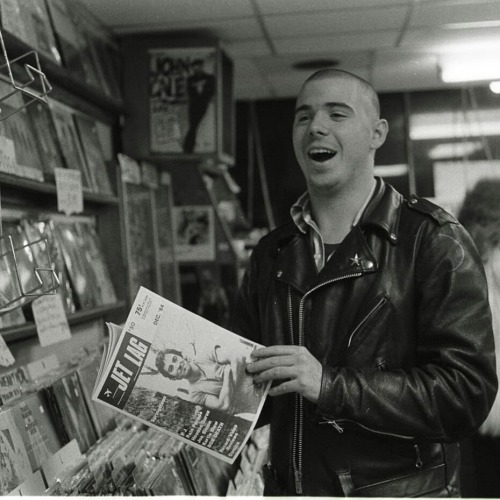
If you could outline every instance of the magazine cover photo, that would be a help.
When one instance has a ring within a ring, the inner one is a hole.
[[[234,462],[254,428],[269,388],[270,383],[258,385],[246,371],[246,362],[255,348],[260,346],[248,341],[142,287],[141,287],[115,348],[110,344],[113,354],[107,357],[94,391],[94,400],[113,407],[148,425],[158,428],[181,440],[229,463]]]

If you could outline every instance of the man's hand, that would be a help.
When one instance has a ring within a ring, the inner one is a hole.
[[[279,345],[257,349],[252,352],[252,357],[255,361],[247,364],[247,370],[254,378],[255,382],[280,380],[283,382],[271,388],[269,395],[276,396],[292,392],[298,393],[313,403],[317,403],[321,389],[322,367],[318,360],[304,347]]]

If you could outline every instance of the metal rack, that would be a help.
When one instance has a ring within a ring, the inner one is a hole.
[[[8,312],[33,300],[38,297],[43,295],[54,294],[59,286],[60,282],[56,273],[52,266],[47,240],[43,238],[28,242],[18,247],[14,246],[12,235],[0,235],[0,265],[3,276],[2,279],[9,278],[11,279],[10,287],[11,293],[9,297],[2,293],[0,297],[0,314]],[[25,284],[27,280],[25,276],[21,276],[21,271],[16,254],[28,251],[32,256],[36,253],[43,256],[42,259],[47,267],[39,267],[33,258],[33,267],[28,270],[23,271],[31,273],[29,277],[31,282],[36,283],[32,287],[26,288]],[[37,248],[36,252],[33,250]]]
[[[4,60],[0,67],[0,78],[8,83],[13,89],[5,95],[0,97],[0,122],[6,119],[35,101],[41,101],[48,104],[47,96],[52,88],[46,76],[41,69],[37,51],[30,51],[20,56],[13,59],[9,59],[1,30],[0,31],[0,42],[2,55]],[[1,103],[19,92],[29,97],[21,106],[7,112],[2,111]],[[23,68],[27,77],[27,81],[21,82],[15,80],[13,69],[14,63]],[[29,64],[30,58],[33,64]],[[33,88],[38,85],[39,89]]]
[[[2,289],[10,292],[6,294],[2,293],[0,297],[0,314],[10,311],[29,302],[42,295],[54,294],[59,285],[59,279],[52,265],[47,240],[43,238],[28,242],[16,248],[11,235],[3,235],[0,221],[0,271],[2,280],[9,279],[10,283],[3,283]],[[0,31],[0,44],[4,61],[0,66],[0,78],[11,86],[11,91],[0,97],[0,122],[3,121],[35,101],[41,101],[48,104],[47,94],[53,89],[41,69],[38,54],[33,50],[13,59],[9,59],[1,30]],[[33,256],[36,252],[46,267],[38,266],[35,259],[31,260],[33,267],[23,271],[28,273],[28,280],[22,275],[16,254],[24,252]],[[21,105],[7,111],[4,110],[1,104],[19,92],[28,97]],[[21,67],[27,76],[27,81],[18,82],[14,76],[13,64]],[[32,283],[29,287],[25,287],[27,282]]]

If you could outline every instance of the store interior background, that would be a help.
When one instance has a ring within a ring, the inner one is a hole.
[[[490,82],[500,78],[500,3],[496,0],[310,0],[163,0],[119,1],[83,0],[84,5],[119,38],[148,34],[159,34],[179,38],[219,41],[234,63],[235,131],[235,165],[230,172],[242,188],[241,200],[251,224],[258,228],[281,223],[287,218],[289,206],[306,187],[294,157],[291,140],[294,100],[302,82],[313,71],[307,64],[332,66],[351,71],[368,80],[380,94],[383,115],[390,123],[389,139],[376,155],[377,172],[403,192],[434,198],[453,212],[457,209],[465,191],[479,176],[498,176],[500,151],[500,96],[489,89]],[[265,169],[272,213],[266,210],[256,164],[260,160]],[[260,151],[248,150],[249,131],[259,134]],[[463,71],[460,81],[442,81],[448,71]],[[296,64],[304,64],[307,69],[296,69]]]

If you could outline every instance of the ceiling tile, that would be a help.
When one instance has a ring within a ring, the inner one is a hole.
[[[479,21],[485,21],[500,20],[500,2],[497,0],[481,1],[476,0],[473,2],[464,3],[455,1],[452,6],[449,2],[433,2],[417,3],[411,19],[410,27],[430,26],[460,23],[473,23]]]
[[[376,33],[360,34],[338,35],[312,37],[282,38],[274,40],[276,48],[279,54],[289,54],[294,53],[299,54],[316,53],[319,51],[350,51],[389,48],[393,47],[399,32],[385,31]]]
[[[367,9],[361,13],[357,11],[342,11],[338,12],[330,11],[321,13],[295,14],[285,14],[278,16],[268,16],[264,18],[265,25],[273,39],[280,37],[299,37],[311,35],[316,36],[334,33],[356,33],[381,30],[397,30],[403,26],[406,14],[406,7],[396,7],[392,8]]]
[[[340,10],[344,9],[349,10],[371,8],[399,5],[403,6],[411,4],[412,0],[256,0],[259,8],[263,14],[271,14],[280,13],[278,14],[290,13],[324,11]]]
[[[110,26],[117,26],[164,22],[171,23],[189,20],[193,21],[245,17],[252,17],[254,13],[249,0],[126,0],[81,0],[101,21]]]

